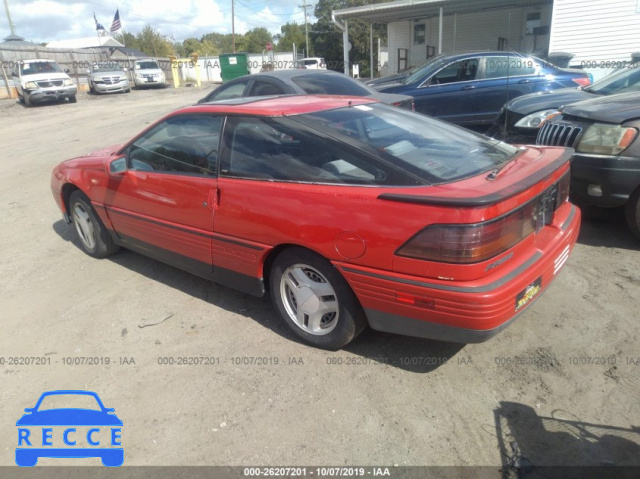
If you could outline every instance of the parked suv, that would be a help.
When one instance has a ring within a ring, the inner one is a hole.
[[[306,58],[299,60],[295,61],[295,69],[326,69],[326,63],[324,58],[319,57],[309,57],[311,58]]]
[[[164,73],[156,60],[148,58],[135,61],[134,72],[134,82],[136,87],[151,86],[155,86],[166,87],[166,81]]]
[[[568,105],[560,109],[560,114],[547,120],[539,131],[536,144],[569,147],[576,149],[571,164],[571,189],[572,197],[580,202],[600,207],[612,207],[625,206],[628,225],[634,234],[640,239],[640,139],[638,135],[640,128],[640,92],[631,92],[595,98]]]
[[[23,60],[17,65],[17,69],[12,74],[20,102],[30,106],[36,103],[46,101],[63,101],[67,99],[72,103],[76,102],[77,87],[67,74],[68,70],[64,71],[56,62],[50,60],[40,59]]]

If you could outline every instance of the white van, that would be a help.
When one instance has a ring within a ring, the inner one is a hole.
[[[17,69],[12,74],[20,103],[30,106],[36,103],[46,101],[63,101],[67,99],[72,103],[76,102],[77,87],[67,74],[56,62],[44,59],[31,59],[18,62]]]

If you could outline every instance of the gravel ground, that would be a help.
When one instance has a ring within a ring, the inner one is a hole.
[[[190,88],[142,91],[101,97],[79,94],[77,103],[26,108],[14,101],[0,101],[2,168],[0,179],[0,283],[1,295],[0,348],[0,467],[14,464],[17,418],[47,389],[84,389],[96,391],[124,422],[125,465],[279,465],[492,466],[496,472],[509,460],[511,440],[534,465],[640,465],[640,324],[638,317],[640,282],[640,245],[627,229],[620,211],[586,211],[579,243],[561,274],[545,295],[499,336],[484,344],[460,345],[423,340],[367,331],[342,351],[328,352],[301,345],[279,320],[268,299],[252,298],[125,250],[106,260],[93,260],[80,250],[72,229],[64,223],[50,193],[49,176],[59,161],[111,144],[123,142],[167,112],[196,101],[207,92]],[[98,465],[98,459],[41,459],[39,464]],[[183,357],[205,357],[210,364],[192,365],[160,364]],[[45,358],[40,365],[20,364],[19,357]],[[94,358],[98,364],[70,365],[76,358]]]

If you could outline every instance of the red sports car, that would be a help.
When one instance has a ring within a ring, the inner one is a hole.
[[[111,147],[61,163],[52,173],[52,192],[67,222],[74,224],[83,249],[91,256],[104,258],[123,246],[257,297],[269,292],[280,315],[296,334],[312,345],[333,350],[347,344],[365,328],[454,342],[481,342],[498,333],[547,288],[566,261],[579,233],[580,210],[568,202],[570,149],[547,147],[513,147],[415,113],[356,97],[300,96],[264,99],[248,98],[183,108],[168,115],[125,144]]]

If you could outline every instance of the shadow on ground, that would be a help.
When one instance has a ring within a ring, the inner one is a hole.
[[[141,275],[233,313],[253,319],[257,323],[288,340],[304,344],[298,338],[279,317],[268,296],[257,298],[214,283],[124,248],[117,253],[102,261],[111,261]],[[367,329],[355,340],[343,349],[364,359],[385,364],[413,372],[428,373],[452,360],[465,345],[414,338],[378,332]],[[73,227],[60,220],[53,225],[54,231],[64,240],[83,250]]]
[[[514,477],[577,478],[637,477],[640,464],[640,427],[634,426],[628,428],[585,422],[570,412],[562,410],[554,410],[549,416],[539,415],[534,408],[520,403],[503,401],[494,411],[495,431],[502,460],[502,478]]]

